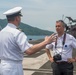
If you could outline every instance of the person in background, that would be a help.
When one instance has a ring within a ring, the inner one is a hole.
[[[51,44],[46,45],[46,52],[50,61],[51,63],[52,61],[51,66],[53,69],[53,75],[73,75],[73,62],[76,60],[72,58],[72,52],[73,48],[76,48],[76,39],[71,35],[65,32],[66,28],[66,24],[63,22],[65,21],[59,20],[57,21],[56,22],[56,32],[58,33],[55,34],[56,38],[56,41],[51,43]],[[53,52],[53,56],[51,55],[50,50],[50,48]]]
[[[5,15],[6,15],[8,23],[5,28],[3,28],[0,32],[0,75],[23,75],[23,70],[22,66],[23,54],[25,53],[29,55],[33,54],[39,51],[44,48],[47,44],[52,43],[54,40],[55,42],[55,38],[54,35],[53,35],[46,37],[45,36],[45,40],[38,44],[33,45],[28,42],[27,40],[27,36],[20,30],[18,30],[18,27],[21,21],[21,17],[22,15],[21,13],[22,7],[17,7],[13,8],[3,13]]]

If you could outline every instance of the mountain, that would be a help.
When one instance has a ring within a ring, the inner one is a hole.
[[[33,27],[27,24],[21,22],[19,28],[21,28],[24,32],[26,35],[49,35],[53,33],[52,31],[44,30],[40,29],[36,27]],[[7,23],[7,20],[5,19],[0,19],[0,25],[3,29],[6,25]]]

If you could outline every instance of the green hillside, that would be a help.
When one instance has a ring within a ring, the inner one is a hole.
[[[53,33],[52,31],[43,30],[36,27],[33,27],[27,24],[25,24],[21,22],[19,28],[21,28],[24,32],[26,35],[49,35]],[[7,20],[5,19],[0,19],[0,25],[3,29],[6,25],[7,23]]]

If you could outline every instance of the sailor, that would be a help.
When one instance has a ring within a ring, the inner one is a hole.
[[[16,7],[14,8],[13,8],[3,13],[5,16],[6,14],[6,16],[8,23],[5,28],[2,29],[0,33],[0,61],[1,59],[0,66],[0,75],[23,75],[23,71],[22,64],[23,56],[24,52],[29,55],[33,54],[38,51],[40,51],[43,47],[44,49],[45,45],[50,43],[55,40],[54,36],[52,35],[48,37],[45,37],[45,40],[42,42],[38,44],[34,45],[33,45],[29,43],[28,44],[27,37],[22,31],[18,29],[18,27],[21,21],[21,17],[22,15],[21,13],[22,7]]]

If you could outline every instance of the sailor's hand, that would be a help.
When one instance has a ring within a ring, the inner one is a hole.
[[[53,35],[47,36],[45,37],[45,41],[49,42],[47,43],[49,44],[56,41],[56,37],[55,34],[51,34]]]

